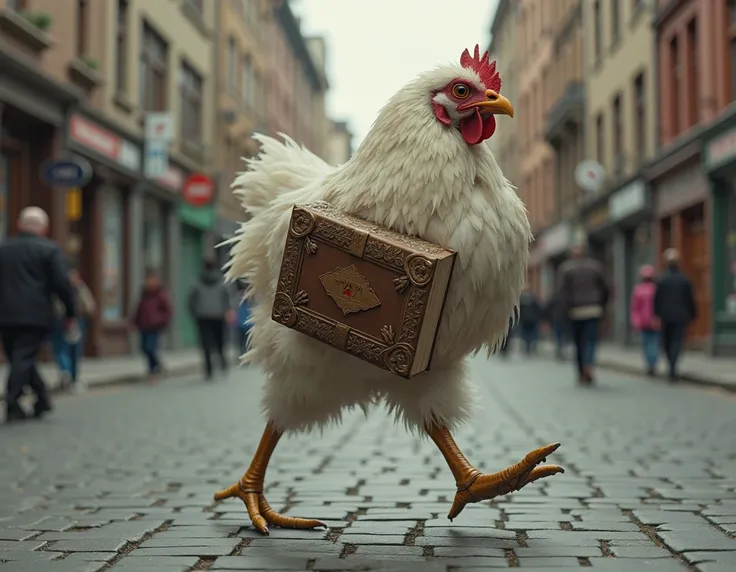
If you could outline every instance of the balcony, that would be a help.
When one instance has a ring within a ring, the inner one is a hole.
[[[564,93],[555,103],[548,114],[545,124],[545,139],[555,147],[569,126],[574,126],[578,128],[582,128],[584,121],[585,95],[585,88],[583,82],[578,80],[569,82]]]

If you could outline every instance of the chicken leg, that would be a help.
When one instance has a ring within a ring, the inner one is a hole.
[[[265,473],[272,454],[282,434],[270,421],[266,427],[256,452],[247,471],[239,482],[226,489],[215,493],[214,498],[217,501],[235,497],[239,498],[245,503],[248,514],[255,528],[265,535],[269,534],[268,524],[284,528],[301,529],[311,529],[319,527],[327,528],[323,522],[317,520],[289,517],[279,514],[271,508],[263,494]]]
[[[518,463],[499,472],[491,474],[483,474],[472,466],[457,446],[448,428],[432,423],[424,429],[440,450],[449,466],[456,481],[457,490],[448,517],[451,521],[457,517],[467,504],[491,499],[520,489],[526,485],[539,479],[559,473],[564,473],[564,469],[556,465],[537,466],[559,447],[559,442],[541,447],[529,453]]]

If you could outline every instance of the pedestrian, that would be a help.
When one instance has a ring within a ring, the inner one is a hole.
[[[582,246],[574,246],[570,251],[570,257],[560,266],[557,291],[564,311],[564,315],[569,319],[574,343],[576,348],[576,363],[579,383],[587,385],[594,381],[594,368],[600,320],[604,315],[609,296],[609,290],[604,277],[601,263],[586,255]]]
[[[526,355],[530,355],[535,353],[539,334],[539,326],[542,316],[542,310],[538,299],[534,293],[528,288],[524,288],[520,296],[519,303],[519,322],[520,336],[523,341]]]
[[[687,327],[696,318],[697,309],[690,280],[680,270],[679,263],[680,257],[679,253],[675,248],[670,248],[665,251],[663,256],[667,268],[657,283],[654,300],[654,314],[658,320],[660,326],[664,351],[669,365],[669,381],[674,381],[678,379],[677,366],[686,336]]]
[[[544,310],[544,315],[554,339],[555,345],[555,355],[558,360],[563,360],[568,336],[568,321],[561,303],[561,295],[556,291],[550,298]]]
[[[247,348],[248,334],[250,330],[251,302],[243,297],[247,288],[247,284],[242,281],[238,281],[237,286],[239,297],[237,316],[237,323],[236,325],[238,337],[238,350],[240,355],[246,354]]]
[[[64,308],[64,328],[68,330],[74,327],[76,311],[72,286],[69,280],[63,253],[58,245],[46,237],[49,230],[49,218],[45,211],[37,207],[27,207],[21,211],[18,221],[19,235],[5,240],[0,246],[0,333],[5,353],[10,365],[10,373],[7,381],[5,397],[6,409],[6,422],[24,419],[28,416],[18,401],[28,385],[37,397],[33,408],[35,418],[39,417],[52,410],[52,404],[45,384],[37,368],[37,358],[40,348],[48,338],[55,322],[54,295],[59,298]]]
[[[211,380],[213,375],[212,358],[212,352],[216,353],[223,371],[227,371],[228,365],[226,357],[224,340],[228,323],[233,324],[236,316],[231,304],[231,293],[225,284],[223,275],[214,260],[210,259],[205,261],[204,269],[200,276],[198,281],[190,290],[188,298],[188,308],[198,325],[200,347],[203,354],[206,379]]]
[[[77,269],[70,268],[68,276],[73,288],[77,313],[77,327],[71,330],[64,330],[63,325],[63,306],[57,297],[56,302],[57,325],[54,330],[53,348],[55,360],[60,370],[61,376],[61,388],[66,389],[79,390],[83,387],[78,383],[79,375],[79,363],[83,354],[86,335],[89,330],[89,325],[96,311],[96,302],[89,288],[82,279]]]
[[[156,271],[148,270],[146,274],[144,286],[132,320],[132,326],[139,331],[141,349],[146,359],[148,371],[149,380],[153,381],[166,372],[159,356],[159,343],[162,332],[169,326],[173,313],[171,298],[169,293],[163,285]]]
[[[630,319],[632,327],[640,333],[642,349],[647,369],[647,375],[654,376],[659,355],[660,334],[658,321],[654,314],[654,299],[657,286],[655,280],[655,268],[651,265],[645,265],[640,268],[640,281],[633,290],[630,305]]]

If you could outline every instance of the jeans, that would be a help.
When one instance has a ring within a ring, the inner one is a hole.
[[[87,326],[85,322],[80,320],[78,324],[80,332],[80,340],[75,344],[71,344],[64,339],[64,331],[60,325],[54,330],[52,344],[53,352],[55,360],[61,372],[68,375],[71,379],[72,383],[76,383],[78,376],[79,362],[83,352],[86,336]]]
[[[560,321],[553,323],[554,337],[555,335],[556,353],[557,357],[563,357],[565,347],[566,337],[566,331],[565,324]]]
[[[530,354],[534,351],[536,343],[538,339],[538,325],[535,323],[522,323],[520,335],[525,345],[525,350],[526,354]]]
[[[660,333],[655,330],[643,330],[641,333],[641,344],[646,363],[649,370],[655,370],[659,356]]]
[[[226,324],[224,319],[197,319],[200,342],[200,346],[203,352],[206,374],[209,379],[212,375],[212,353],[215,352],[219,358],[223,370],[227,369],[227,362],[224,353],[224,340]]]
[[[18,402],[26,385],[37,395],[36,407],[50,408],[50,401],[45,384],[37,368],[37,355],[42,345],[48,338],[48,329],[39,327],[18,327],[2,328],[2,343],[6,357],[10,364],[10,370],[7,382],[5,397],[6,405],[9,412],[17,413],[20,407]]]
[[[594,365],[598,336],[599,318],[589,318],[583,319],[572,320],[572,330],[573,338],[576,348],[576,354],[578,371],[581,376],[586,373],[586,369]]]
[[[669,374],[671,378],[675,378],[678,363],[685,337],[687,325],[682,323],[664,323],[662,326],[662,338],[664,349],[669,365]]]
[[[148,367],[149,374],[153,374],[159,371],[161,366],[158,354],[158,348],[160,335],[160,331],[141,331],[140,336],[141,350],[146,358]]]

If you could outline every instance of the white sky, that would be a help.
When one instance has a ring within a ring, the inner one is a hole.
[[[355,135],[353,142],[355,149],[369,129],[379,109],[399,88],[420,73],[442,63],[457,62],[464,48],[472,50],[476,43],[481,45],[481,52],[486,49],[490,38],[490,22],[499,0],[463,0],[455,4],[433,0],[373,0],[369,2],[359,2],[355,0],[293,0],[292,4],[295,14],[302,18],[302,30],[305,35],[322,35],[326,38],[328,53],[328,76],[331,86],[328,102],[328,112],[333,119],[346,120]]]

